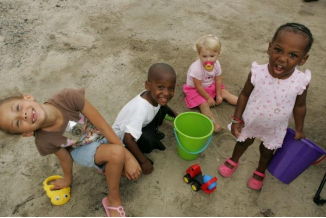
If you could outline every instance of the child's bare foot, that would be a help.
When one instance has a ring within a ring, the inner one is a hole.
[[[123,171],[123,175],[125,175],[129,180],[133,180],[138,179],[141,174],[141,168],[138,162],[134,156],[128,151],[130,150],[125,149],[126,153],[126,157],[125,164]]]
[[[214,122],[214,132],[216,133],[220,132],[223,128],[218,124]]]

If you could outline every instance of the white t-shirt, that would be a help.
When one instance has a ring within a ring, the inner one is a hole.
[[[141,94],[146,91],[143,91],[130,101],[122,108],[117,117],[112,127],[116,134],[117,134],[121,141],[123,141],[124,135],[126,133],[130,133],[134,138],[137,141],[140,137],[142,133],[142,128],[148,125],[152,121],[159,110],[161,105],[155,107],[149,103],[146,99],[142,98]]]
[[[207,71],[204,67],[200,59],[199,59],[193,63],[189,68],[188,72],[187,73],[187,85],[191,87],[195,87],[193,80],[193,78],[195,78],[201,81],[204,88],[206,88],[212,85],[214,81],[215,77],[221,75],[222,72],[221,67],[219,62],[217,60],[214,64],[214,67],[212,71],[210,72]]]

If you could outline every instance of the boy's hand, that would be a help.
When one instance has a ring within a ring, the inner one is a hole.
[[[151,162],[147,159],[142,163],[141,162],[141,167],[143,171],[144,174],[148,174],[153,173],[151,172],[155,169],[154,168]]]
[[[301,139],[305,139],[306,138],[305,134],[301,131],[297,131],[296,129],[295,134],[295,139],[297,140]]]
[[[139,178],[141,174],[141,168],[138,162],[134,156],[126,149],[126,159],[124,168],[123,173],[126,177],[127,179],[131,180],[135,180]]]
[[[239,123],[232,123],[231,128],[231,133],[237,138],[238,138],[240,134],[243,127],[243,124]]]
[[[210,107],[211,106],[215,106],[216,104],[216,103],[213,98],[210,97],[207,101]]]
[[[56,180],[52,182],[51,181],[51,185],[55,185],[54,186],[51,190],[57,190],[65,188],[70,186],[70,182],[68,183],[65,178],[61,178]]]

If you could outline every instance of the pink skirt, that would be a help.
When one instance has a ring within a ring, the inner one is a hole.
[[[207,102],[207,100],[200,95],[197,91],[195,87],[186,86],[188,85],[186,84],[183,85],[183,90],[186,96],[185,97],[185,102],[188,108],[193,108],[198,106],[205,102]],[[215,83],[212,84],[212,85],[206,88],[204,88],[207,93],[214,99],[216,96],[216,92]],[[225,85],[223,83],[222,85],[222,89],[225,89]]]

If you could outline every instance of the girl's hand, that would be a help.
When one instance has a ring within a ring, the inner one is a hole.
[[[240,134],[243,127],[243,124],[239,123],[232,123],[231,128],[231,133],[237,138],[238,138]]]
[[[297,131],[296,129],[295,134],[295,139],[297,140],[301,139],[305,139],[306,138],[305,134],[301,131]]]
[[[61,178],[59,179],[58,179],[50,183],[51,185],[55,185],[54,186],[51,190],[57,190],[65,188],[70,186],[70,183],[67,182],[65,178]]]
[[[210,107],[211,106],[215,106],[216,104],[216,103],[213,98],[210,97],[207,101]]]
[[[216,105],[217,105],[221,104],[223,100],[222,96],[216,96]]]

